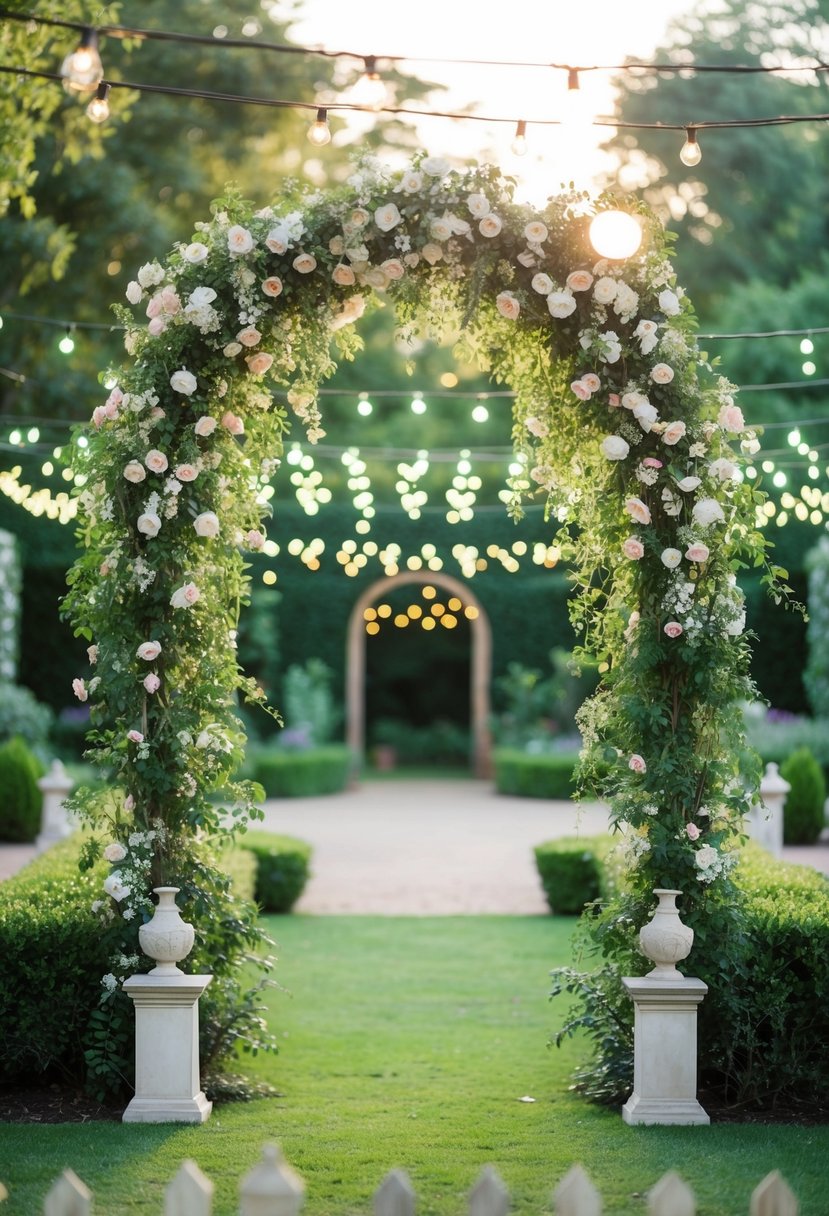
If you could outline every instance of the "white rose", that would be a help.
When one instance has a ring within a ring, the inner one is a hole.
[[[680,303],[679,298],[675,292],[669,289],[666,289],[658,294],[658,302],[660,310],[667,316],[674,316],[679,314],[680,310]]]
[[[205,286],[198,286],[190,295],[188,299],[188,305],[196,310],[204,308],[211,304],[217,297],[216,291],[212,288]]]
[[[134,280],[128,283],[125,293],[129,303],[136,305],[140,302],[143,297],[143,292],[139,283]]]
[[[531,279],[531,286],[533,290],[545,296],[549,296],[554,291],[554,284],[550,276],[544,273],[538,273]]]
[[[480,193],[473,193],[467,197],[466,203],[469,210],[473,217],[477,219],[483,219],[491,210],[490,203],[484,194]]]
[[[201,416],[194,425],[195,434],[201,437],[206,437],[213,433],[217,425],[216,419],[210,416]]]
[[[285,253],[290,243],[290,239],[286,229],[279,227],[275,227],[269,232],[265,240],[266,247],[272,252],[277,254],[281,254]]]
[[[419,192],[423,186],[423,177],[422,173],[412,170],[408,170],[403,175],[400,185],[400,189],[407,194],[413,194]]]
[[[235,255],[242,255],[252,251],[254,244],[254,240],[251,234],[247,229],[240,225],[234,225],[228,230],[227,237],[228,250]]]
[[[445,216],[436,218],[430,223],[430,236],[439,241],[445,241],[449,239],[452,234],[452,225],[447,216]]]
[[[123,474],[124,478],[135,484],[144,480],[146,476],[146,472],[142,464],[137,461],[131,461],[124,467]]]
[[[650,377],[653,382],[660,385],[665,385],[670,383],[674,378],[675,373],[671,367],[665,363],[657,363],[651,370]]]
[[[104,859],[111,863],[116,863],[122,861],[127,855],[127,850],[123,845],[117,842],[112,842],[103,849],[103,855]]]
[[[721,481],[726,481],[733,480],[737,473],[737,468],[732,462],[725,458],[719,458],[711,463],[708,467],[710,475]]]
[[[436,157],[427,157],[420,163],[420,169],[431,177],[442,178],[446,176],[450,170],[450,165],[448,161],[442,158]]]
[[[192,607],[200,598],[200,592],[198,588],[194,583],[190,582],[183,585],[175,590],[170,600],[171,607],[184,609]]]
[[[164,271],[157,263],[153,262],[142,265],[137,272],[137,278],[140,286],[146,289],[150,287],[159,285],[163,281],[164,275]]]
[[[621,358],[621,342],[617,334],[613,331],[607,331],[599,336],[601,346],[599,357],[603,362],[610,363],[615,363]]]
[[[184,368],[174,372],[170,379],[170,385],[173,390],[184,395],[191,395],[197,390],[197,381],[195,376]]]
[[[548,238],[548,230],[545,224],[540,221],[531,221],[525,226],[524,235],[528,242],[535,244],[540,244]]]
[[[594,299],[601,304],[608,304],[614,299],[617,293],[617,284],[615,280],[606,276],[598,279],[595,283],[593,289]]]
[[[496,298],[496,306],[500,314],[506,318],[512,320],[516,320],[520,312],[520,306],[519,302],[511,292],[501,292]]]
[[[742,453],[747,456],[754,456],[760,451],[761,445],[759,441],[755,436],[742,439],[740,445]]]
[[[560,291],[554,291],[547,296],[547,303],[550,314],[554,317],[560,319],[565,318],[573,313],[576,308],[576,301],[571,291],[565,289]]]
[[[192,264],[199,264],[207,259],[209,251],[207,246],[200,242],[192,242],[182,249],[182,255],[186,261]]]
[[[502,228],[502,221],[495,213],[490,213],[479,222],[478,229],[482,236],[489,239],[493,238],[501,232]]]
[[[138,531],[150,538],[155,537],[159,532],[161,525],[161,521],[158,515],[153,512],[144,512],[138,519],[136,524]]]
[[[687,493],[691,492],[697,489],[701,483],[700,478],[693,476],[687,476],[677,482],[677,486],[682,492]]]
[[[735,637],[740,636],[744,631],[746,623],[746,614],[744,610],[727,622],[725,629],[726,636]]]
[[[103,881],[103,888],[106,893],[118,903],[130,894],[131,888],[123,882],[122,876],[119,871],[114,871]]]
[[[401,213],[395,204],[390,203],[376,210],[374,214],[375,223],[381,231],[387,232],[394,228],[402,219]]]
[[[650,431],[653,425],[658,420],[658,411],[647,399],[643,399],[634,406],[632,411],[640,426],[646,433]]]
[[[193,523],[196,532],[200,537],[213,538],[219,534],[220,528],[220,522],[218,516],[213,512],[202,512],[195,519]]]
[[[617,461],[625,459],[629,452],[629,445],[622,437],[615,435],[605,437],[601,444],[601,450],[603,454],[608,460]]]
[[[681,551],[675,548],[670,547],[664,549],[660,555],[662,563],[669,569],[675,569],[681,561],[682,557]]]
[[[708,498],[699,500],[693,507],[692,514],[695,522],[702,527],[707,527],[724,520],[724,516],[723,511],[720,505],[715,499]]]
[[[719,855],[717,849],[709,845],[705,845],[698,849],[695,856],[695,864],[701,869],[708,868],[716,862]]]

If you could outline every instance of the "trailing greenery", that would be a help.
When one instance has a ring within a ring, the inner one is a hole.
[[[0,840],[15,842],[28,842],[35,839],[41,825],[42,795],[37,783],[44,770],[21,737],[14,736],[0,747]]]
[[[255,780],[263,787],[267,797],[300,797],[336,793],[345,788],[352,771],[352,758],[349,749],[344,744],[329,744],[328,746],[298,751],[259,747],[253,752],[252,765]]]
[[[809,621],[807,628],[808,659],[804,674],[804,680],[812,710],[817,717],[829,717],[829,537],[824,536],[807,556]]]
[[[580,915],[587,904],[606,894],[604,859],[611,846],[609,837],[562,837],[545,842],[535,847],[534,854],[539,875],[551,913],[558,915]]]
[[[253,895],[260,908],[267,913],[281,914],[290,912],[305,888],[310,872],[311,848],[309,844],[294,837],[259,831],[250,831],[239,837],[240,848],[235,852],[249,855],[255,861],[255,882]]]
[[[784,842],[788,844],[814,844],[826,824],[825,810],[826,796],[826,782],[821,768],[808,748],[800,748],[792,753],[781,767],[780,774],[791,786],[784,803]]]
[[[528,797],[562,800],[569,800],[577,789],[575,772],[579,757],[574,753],[530,753],[511,748],[496,748],[493,753],[496,789],[498,793]]]
[[[734,877],[735,915],[730,915],[714,900],[697,926],[694,947],[683,969],[705,981],[710,988],[699,1012],[698,1058],[702,1086],[723,1101],[745,1109],[755,1107],[810,1111],[825,1110],[829,1065],[823,1045],[829,1032],[829,880],[809,868],[781,864],[752,844],[741,851]],[[577,1087],[594,1100],[615,1104],[629,1094],[632,1081],[632,1007],[619,976],[642,974],[643,961],[629,935],[625,921],[633,907],[629,892],[615,893],[598,914],[580,922],[581,942],[599,965],[592,973],[559,967],[554,973],[553,998],[567,993],[577,1001],[556,1035],[557,1044],[580,1028],[593,1040],[594,1059],[576,1074]],[[612,890],[618,874],[604,878]]]

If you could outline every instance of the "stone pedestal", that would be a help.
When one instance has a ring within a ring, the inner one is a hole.
[[[38,852],[42,852],[71,834],[72,830],[64,804],[65,799],[73,787],[73,781],[67,774],[61,761],[56,759],[45,776],[39,779],[37,783],[43,794],[43,803],[41,821],[41,830],[35,842]]]
[[[777,764],[771,762],[767,765],[760,787],[761,802],[753,806],[747,818],[748,831],[751,838],[778,858],[782,856],[783,844],[784,812],[785,798],[791,787],[780,775]]]
[[[198,1000],[211,981],[212,975],[189,975],[181,973],[161,975],[136,975],[129,978],[122,987],[134,1002],[136,1016],[135,1039],[136,1086],[135,1095],[124,1112],[122,1121],[152,1123],[171,1122],[200,1124],[206,1121],[212,1109],[200,1087],[198,1032]]]
[[[710,1118],[697,1100],[697,1008],[707,992],[707,985],[699,979],[682,977],[676,980],[657,979],[648,976],[623,978],[623,983],[634,1002],[635,1012],[634,1053],[634,1091],[621,1110],[627,1124],[709,1124]]]

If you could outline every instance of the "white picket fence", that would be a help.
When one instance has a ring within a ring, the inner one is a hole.
[[[284,1161],[277,1146],[266,1145],[262,1160],[241,1181],[239,1216],[298,1216],[304,1197],[305,1185],[297,1173]],[[213,1185],[193,1161],[185,1161],[165,1192],[164,1216],[212,1216]],[[574,1165],[552,1193],[555,1216],[601,1216],[602,1199],[582,1167]],[[677,1173],[669,1172],[652,1188],[647,1197],[647,1216],[697,1216],[695,1195]],[[92,1195],[85,1185],[71,1170],[65,1170],[44,1199],[44,1216],[91,1216]],[[775,1171],[762,1180],[750,1197],[748,1216],[797,1216],[800,1206],[785,1180]],[[374,1216],[415,1216],[415,1194],[405,1171],[395,1170],[389,1173],[374,1195]],[[510,1201],[507,1189],[495,1170],[487,1165],[469,1195],[468,1216],[507,1216]],[[636,1212],[643,1210],[637,1201]]]

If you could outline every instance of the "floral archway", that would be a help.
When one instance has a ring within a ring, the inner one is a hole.
[[[269,501],[263,491],[274,475],[288,418],[271,394],[281,389],[312,442],[325,434],[316,393],[340,357],[353,358],[361,344],[353,325],[378,291],[394,304],[402,328],[437,335],[459,328],[461,351],[515,391],[513,438],[529,475],[511,479],[513,514],[526,496],[542,497],[562,528],[558,541],[573,573],[572,616],[581,652],[597,657],[603,683],[581,712],[584,785],[612,802],[614,820],[625,828],[641,919],[653,886],[681,889],[685,919],[692,923],[712,891],[727,880],[735,834],[753,789],[737,773],[741,718],[736,702],[751,695],[742,601],[735,575],[741,564],[763,562],[763,541],[754,524],[757,493],[740,479],[740,454],[757,451],[729,385],[697,351],[694,315],[670,267],[668,239],[646,208],[624,201],[643,231],[640,249],[624,261],[598,257],[588,240],[592,214],[617,208],[617,200],[563,193],[538,210],[513,201],[513,183],[491,166],[456,171],[437,158],[417,157],[404,172],[364,163],[343,188],[257,209],[232,193],[215,204],[212,217],[161,261],[142,266],[128,289],[126,348],[130,359],[74,455],[87,480],[79,499],[85,552],[71,572],[66,612],[89,643],[90,671],[75,682],[76,694],[93,705],[92,752],[114,772],[120,796],[90,792],[79,800],[94,822],[108,821],[113,868],[101,913],[117,940],[120,959],[134,957],[134,924],[149,911],[148,888],[160,878],[179,886],[197,924],[216,873],[193,842],[224,831],[223,805],[238,824],[255,814],[256,790],[231,778],[245,743],[236,698],[262,699],[237,665],[235,640],[239,610],[249,594],[244,553],[264,544]]]

